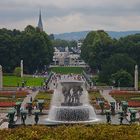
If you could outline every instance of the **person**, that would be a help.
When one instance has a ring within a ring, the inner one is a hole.
[[[21,105],[20,110],[21,113],[24,109]]]
[[[32,102],[32,95],[30,98],[30,102]]]
[[[34,107],[34,110],[38,109],[37,108],[36,104]]]
[[[109,111],[106,115],[107,123],[111,123],[111,117]]]
[[[38,114],[36,112],[35,114],[35,118],[34,118],[36,126],[38,124],[39,118]]]
[[[138,111],[139,117],[139,125],[140,123],[140,110]]]

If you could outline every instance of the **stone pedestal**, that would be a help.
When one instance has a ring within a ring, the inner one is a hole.
[[[134,87],[137,92],[138,90],[138,65],[135,65],[135,69],[134,78],[135,76],[134,83]]]
[[[23,61],[22,59],[20,64],[21,70],[21,77],[23,77]]]
[[[2,90],[3,86],[3,77],[2,70],[2,66],[0,64],[0,90]]]

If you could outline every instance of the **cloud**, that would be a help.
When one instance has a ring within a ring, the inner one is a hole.
[[[29,1],[23,0],[3,0],[5,1],[0,1],[0,27],[7,27],[13,29],[13,28],[24,29],[26,25],[30,24],[37,25],[39,8],[40,9],[42,10],[42,14],[44,26],[49,33],[52,32],[54,33],[63,32],[75,31],[80,30],[97,29],[101,28],[107,30],[139,30],[140,20],[140,11],[139,9],[140,5],[140,1],[138,0],[116,0],[118,1],[110,0],[88,0],[84,1],[80,0],[27,0]]]

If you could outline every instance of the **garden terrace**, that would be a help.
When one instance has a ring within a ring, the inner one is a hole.
[[[17,104],[14,102],[8,102],[4,101],[6,102],[0,102],[0,107],[13,107]]]
[[[26,91],[0,91],[0,107],[11,107],[15,106],[16,102],[20,102],[18,101],[22,102],[25,97],[30,93]]]
[[[98,110],[99,109],[101,109],[99,103],[100,101],[104,101],[104,106],[105,104],[104,109],[110,109],[110,105],[108,103],[103,97],[100,93],[99,90],[90,90],[88,91],[89,95],[90,102],[94,107],[94,108]]]
[[[83,68],[81,67],[54,67],[50,69],[52,70],[50,71],[56,72],[54,73],[67,74],[71,74],[69,73],[77,74],[81,74],[83,72]]]
[[[114,90],[109,93],[117,102],[126,101],[128,102],[128,106],[131,107],[140,107],[140,93],[135,91],[122,91]]]
[[[30,93],[26,91],[0,91],[0,97],[13,97],[14,96],[16,98],[20,97],[21,98],[27,97],[26,96]]]
[[[40,91],[35,98],[33,104],[33,105],[37,104],[35,102],[38,100],[44,100],[44,107],[45,109],[49,109],[52,96],[52,91],[46,91],[42,92],[44,91]]]

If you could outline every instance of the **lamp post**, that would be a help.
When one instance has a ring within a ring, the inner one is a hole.
[[[120,91],[120,80],[118,80],[118,88]]]
[[[0,64],[0,90],[2,90],[3,86],[3,75],[2,70],[2,66]]]
[[[23,77],[23,61],[22,59],[20,63],[21,71],[21,77]]]
[[[134,80],[134,87],[137,92],[138,90],[138,65],[135,65]]]

